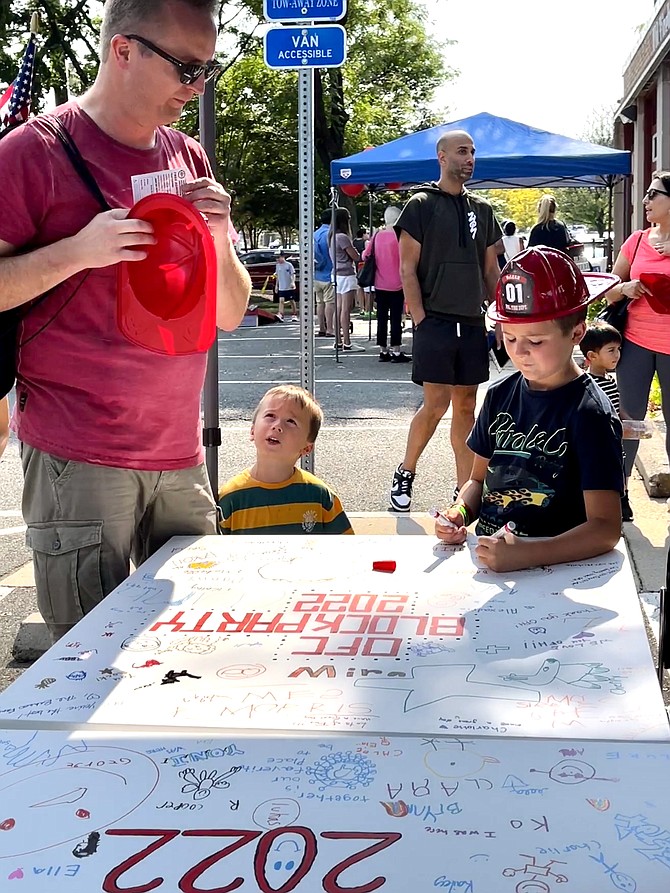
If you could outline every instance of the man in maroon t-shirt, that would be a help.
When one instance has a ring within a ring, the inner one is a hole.
[[[212,58],[216,39],[215,0],[163,0],[149,5],[142,0],[107,0],[101,30],[101,64],[94,86],[80,99],[54,111],[70,133],[113,211],[101,212],[57,142],[38,116],[0,141],[3,188],[0,198],[0,310],[19,306],[50,290],[50,295],[25,315],[20,334],[15,428],[20,438],[25,478],[23,506],[29,544],[33,549],[39,607],[55,641],[128,575],[130,558],[140,563],[172,535],[216,533],[215,508],[204,468],[200,438],[200,398],[206,363],[204,354],[168,358],[126,341],[116,325],[116,278],[118,262],[144,259],[143,246],[155,243],[151,223],[126,216],[134,203],[132,178],[142,174],[145,182],[161,171],[183,170],[182,195],[206,216],[217,249],[217,326],[232,331],[242,318],[251,288],[248,275],[236,257],[231,238],[230,196],[214,179],[205,153],[196,141],[167,126],[177,122],[186,103],[203,92],[205,80],[219,70]]]

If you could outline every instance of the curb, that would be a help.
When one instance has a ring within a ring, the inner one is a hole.
[[[43,655],[51,646],[51,638],[40,612],[34,612],[21,622],[19,629],[12,647],[12,656],[15,661],[22,663],[32,663]]]
[[[640,440],[639,449],[635,461],[635,465],[641,476],[648,494],[651,498],[663,498],[670,497],[670,467],[665,445],[665,438],[654,424],[652,438]]]

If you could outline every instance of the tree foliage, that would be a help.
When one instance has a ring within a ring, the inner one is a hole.
[[[509,220],[514,221],[518,229],[530,229],[537,221],[537,204],[545,190],[534,188],[523,188],[519,189],[492,189],[482,191],[493,205],[498,221]]]
[[[329,201],[329,162],[372,145],[378,145],[416,129],[437,123],[429,107],[436,87],[455,75],[443,62],[443,45],[431,33],[425,8],[409,0],[350,0],[346,25],[349,55],[343,69],[315,69],[315,208],[317,212]],[[263,63],[259,35],[262,22],[262,0],[224,1],[219,13],[219,54],[227,66],[217,86],[217,157],[219,178],[235,193],[235,215],[253,244],[257,228],[278,230],[296,228],[298,217],[297,114],[297,73],[268,70]],[[27,36],[32,12],[40,10],[42,27],[34,85],[34,111],[43,107],[46,94],[53,88],[57,103],[66,101],[68,77],[74,95],[79,95],[92,84],[97,64],[97,33],[100,21],[89,16],[101,6],[88,0],[15,0],[0,5],[0,75],[7,83],[15,77]],[[197,136],[197,104],[192,102],[179,127]]]
[[[74,92],[83,92],[93,81],[97,65],[98,20],[91,18],[90,0],[13,0],[0,6],[0,81],[8,83],[15,79],[29,32],[32,13],[38,12],[40,17],[40,36],[38,42],[33,90],[33,110],[39,110],[43,105],[46,94],[53,89],[57,104],[66,101],[68,93],[68,79]]]
[[[384,5],[370,0],[352,0],[346,20],[348,59],[342,69],[315,69],[314,107],[316,164],[315,175],[315,211],[327,204],[330,161],[390,140],[412,130],[438,123],[431,117],[430,104],[436,86],[455,74],[444,65],[441,45],[430,35],[425,9],[407,0],[388,0]],[[243,57],[232,64],[221,80],[216,94],[220,100],[216,126],[230,135],[221,143],[218,155],[222,179],[237,192],[236,220],[240,213],[275,230],[283,225],[297,226],[298,210],[297,131],[297,74],[268,71],[262,62],[260,50],[248,47]],[[260,14],[256,0],[246,0],[249,16]],[[355,218],[355,203],[345,200]]]
[[[334,159],[363,149],[368,145],[378,145],[424,125],[430,115],[429,105],[437,86],[455,75],[445,64],[443,58],[444,45],[430,35],[427,14],[424,8],[409,0],[387,0],[382,4],[372,0],[355,0],[350,5],[346,25],[349,46],[347,64],[341,69],[318,70],[316,115],[317,133],[316,148],[325,167]]]

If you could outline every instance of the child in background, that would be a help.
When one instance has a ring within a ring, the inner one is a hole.
[[[251,468],[234,477],[220,488],[218,504],[221,515],[221,529],[223,534],[352,534],[353,530],[339,499],[319,478],[295,466],[298,458],[311,453],[323,419],[322,409],[307,391],[297,386],[285,385],[270,389],[261,400],[254,413],[250,435],[256,449],[256,462]]]
[[[278,256],[275,271],[277,295],[279,302],[278,316],[283,322],[285,300],[290,300],[292,307],[292,321],[298,321],[297,308],[295,299],[296,293],[296,285],[295,270],[294,265],[287,261],[284,252],[280,252]]]
[[[615,327],[603,322],[589,325],[579,346],[586,360],[586,366],[593,379],[608,397],[620,418],[627,420],[628,416],[621,410],[619,390],[613,373],[620,360],[622,336]],[[627,522],[633,521],[633,514],[628,495],[628,481],[626,481],[624,493],[621,498],[622,521]]]
[[[478,518],[476,557],[493,571],[502,572],[540,565],[585,559],[604,553],[616,546],[621,534],[620,496],[623,490],[622,426],[611,404],[589,375],[581,371],[573,359],[573,349],[584,337],[587,305],[616,283],[617,277],[584,275],[564,253],[548,248],[531,248],[516,256],[501,272],[495,303],[488,308],[489,318],[502,325],[505,347],[518,372],[491,385],[467,443],[475,456],[470,480],[461,488],[457,502],[445,513],[450,525],[436,522],[436,535],[448,543],[463,543],[467,536],[466,526]],[[514,522],[516,535],[501,531],[508,522]],[[529,537],[552,537],[552,541],[529,541]]]
[[[621,416],[620,396],[615,378],[611,373],[616,369],[621,355],[621,336],[617,329],[603,321],[588,326],[584,336],[579,346],[585,358],[588,370],[596,382],[610,399],[616,411]]]

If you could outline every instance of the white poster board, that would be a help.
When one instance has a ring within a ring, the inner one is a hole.
[[[664,742],[639,744],[562,739],[519,742],[481,738],[427,738],[351,735],[270,737],[104,734],[85,729],[71,732],[0,731],[0,890],[30,893],[49,891],[124,893],[250,890],[277,893],[356,893],[443,890],[479,893],[604,893],[615,889],[632,893],[665,893],[670,887],[670,804],[666,793],[670,746]]]
[[[174,539],[125,582],[0,697],[0,722],[102,723],[135,726],[271,729],[508,736],[650,739],[668,739],[668,723],[654,671],[625,547],[593,560],[501,575],[476,567],[469,547],[442,549],[429,538],[409,537],[214,537]],[[394,573],[373,571],[373,561],[395,560]]]

